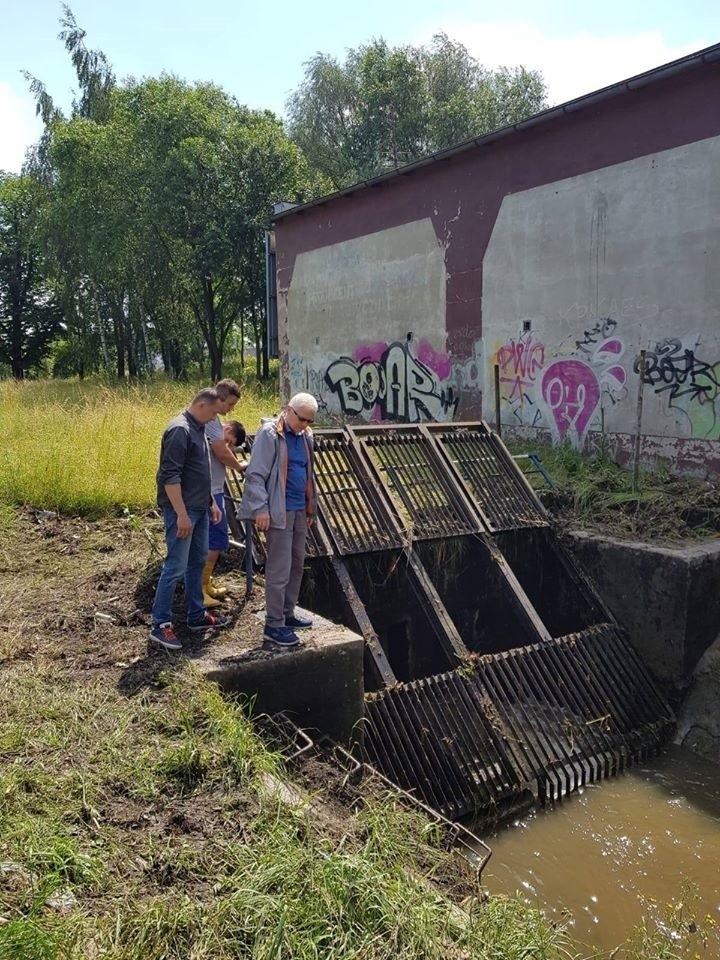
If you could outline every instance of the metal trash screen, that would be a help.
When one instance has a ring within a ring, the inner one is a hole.
[[[440,459],[430,437],[419,426],[409,426],[348,428],[348,432],[358,438],[366,453],[368,469],[375,472],[379,483],[387,495],[394,501],[397,512],[402,517],[414,540],[432,539],[476,532],[484,529],[465,493]]]
[[[380,691],[366,701],[365,749],[371,762],[404,789],[417,791],[420,798],[451,818],[488,808],[530,788],[543,800],[556,800],[587,783],[610,776],[658,748],[674,717],[630,644],[611,625],[605,624],[562,638],[481,658],[470,673],[465,669]]]
[[[316,434],[315,441],[316,480],[319,494],[319,510],[336,552],[341,555],[346,555],[393,548],[402,545],[403,538],[396,522],[378,494],[376,485],[365,469],[352,440],[344,432],[325,432]]]
[[[427,429],[440,446],[445,455],[456,468],[470,491],[472,497],[492,531],[549,524],[547,514],[522,472],[497,436],[482,423],[463,425],[428,424]]]

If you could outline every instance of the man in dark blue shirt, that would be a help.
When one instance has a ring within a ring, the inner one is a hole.
[[[152,628],[149,635],[150,642],[169,650],[177,650],[183,648],[172,626],[172,605],[177,582],[184,576],[187,624],[190,631],[200,631],[227,625],[227,619],[206,612],[203,602],[202,575],[208,552],[208,508],[211,504],[209,452],[204,429],[206,423],[225,410],[225,401],[214,388],[206,388],[197,394],[187,409],[171,420],[163,434],[157,480],[158,503],[163,512],[167,550],[167,556],[161,572],[152,609]],[[213,521],[219,519],[217,509],[214,505]]]

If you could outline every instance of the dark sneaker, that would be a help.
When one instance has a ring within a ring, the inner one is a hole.
[[[149,639],[151,643],[162,647],[168,650],[178,650],[182,649],[182,644],[175,634],[172,623],[168,622],[153,626],[149,634]]]
[[[264,629],[264,639],[273,643],[280,647],[293,647],[299,644],[300,640],[294,632],[286,626],[284,627],[274,627],[266,625]]]
[[[220,629],[229,626],[230,620],[225,616],[215,613],[206,612],[202,620],[192,622],[188,622],[187,627],[190,632],[199,632],[211,629]]]
[[[293,615],[285,618],[285,625],[292,630],[301,629],[310,629],[313,625],[313,619]]]

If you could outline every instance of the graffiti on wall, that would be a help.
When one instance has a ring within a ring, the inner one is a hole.
[[[481,393],[483,385],[483,340],[475,340],[472,344],[472,351],[470,356],[465,359],[452,358],[452,380],[458,390]]]
[[[517,423],[532,426],[547,425],[556,441],[567,440],[578,446],[582,445],[588,430],[599,409],[604,394],[615,404],[625,387],[628,376],[620,361],[624,351],[623,341],[615,333],[618,322],[606,316],[599,319],[575,339],[574,349],[569,356],[551,358],[548,346],[528,331],[499,345],[495,353],[495,361],[498,365],[502,399],[511,409]]]
[[[600,427],[600,412],[626,398],[629,372],[622,364],[625,345],[618,331],[618,321],[611,317],[585,318],[581,329],[553,349],[529,331],[496,346],[492,359],[498,365],[501,389],[501,402],[512,411],[514,422],[523,425],[548,427],[555,441],[567,440],[581,447],[590,427]],[[720,364],[698,354],[697,341],[690,345],[675,336],[658,341],[646,354],[644,381],[657,396],[666,398],[668,413],[678,422],[685,422],[687,435],[700,438],[717,437],[720,426]],[[639,374],[641,357],[637,354],[632,365],[633,373]]]
[[[545,346],[528,332],[517,339],[512,338],[497,350],[496,361],[499,367],[500,384],[506,384],[509,388],[508,403],[522,405],[526,399],[532,404],[532,394],[539,371],[543,368],[545,359]]]
[[[451,380],[452,368],[449,357],[435,350],[427,340],[415,341],[412,333],[408,333],[404,341],[367,343],[357,345],[351,357],[343,356],[330,363],[324,374],[325,383],[337,398],[342,412],[350,416],[364,416],[373,421],[388,420],[403,422],[451,420],[457,408],[459,399]]]
[[[715,407],[720,393],[720,362],[711,363],[698,357],[694,347],[685,347],[679,338],[665,338],[655,344],[654,349],[646,351],[645,360],[644,383],[652,387],[655,394],[667,396],[669,410],[679,413],[688,418],[691,436],[707,438],[716,431],[719,410]],[[633,365],[634,372],[639,374],[641,361],[638,354]]]

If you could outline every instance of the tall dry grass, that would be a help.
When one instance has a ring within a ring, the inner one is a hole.
[[[155,503],[155,479],[161,434],[170,418],[183,409],[203,383],[173,383],[162,381],[144,384],[111,386],[73,381],[0,381],[0,435],[4,443],[0,464],[0,503],[25,505],[72,514],[98,515],[123,508],[142,509]],[[257,428],[261,417],[276,412],[279,406],[276,380],[264,384],[251,379],[241,384],[241,399],[231,416],[242,421],[251,433]]]

